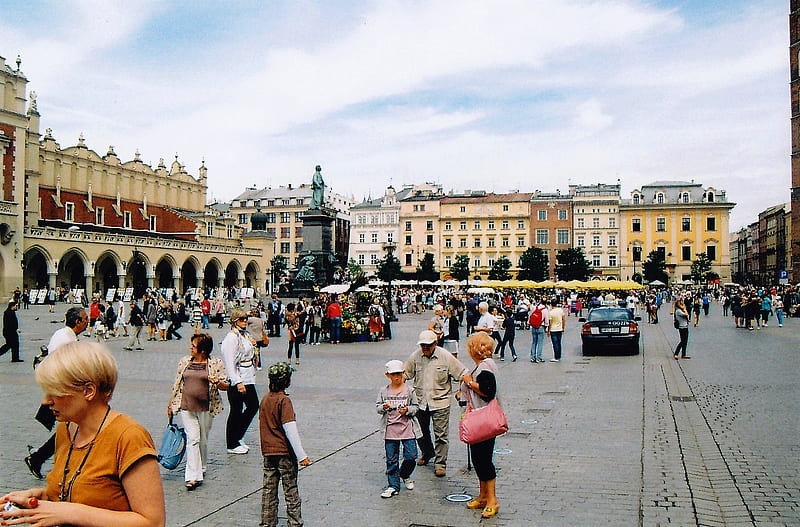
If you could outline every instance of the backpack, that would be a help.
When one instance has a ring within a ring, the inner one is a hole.
[[[369,309],[369,315],[375,317],[381,316],[380,315],[380,309],[375,305],[371,305]]]
[[[538,329],[542,326],[543,318],[543,314],[544,308],[536,307],[531,314],[529,318],[529,325],[533,328]]]

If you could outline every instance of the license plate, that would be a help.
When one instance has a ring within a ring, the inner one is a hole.
[[[619,333],[619,328],[611,327],[602,327],[604,328],[600,328],[600,332],[603,333]]]

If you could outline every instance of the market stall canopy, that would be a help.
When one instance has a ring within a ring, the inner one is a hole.
[[[355,292],[372,292],[371,286],[365,285],[356,289]]]
[[[649,285],[654,286],[663,286],[667,285],[663,282],[659,280],[654,280],[650,282],[649,281]]]
[[[350,286],[349,284],[331,284],[320,289],[320,292],[325,293],[329,293],[338,294],[346,292]]]
[[[491,294],[496,293],[494,289],[490,287],[471,287],[467,289],[468,294],[469,293],[478,294]]]

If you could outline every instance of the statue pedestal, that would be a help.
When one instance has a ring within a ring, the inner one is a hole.
[[[331,283],[333,277],[335,256],[332,247],[332,229],[334,217],[324,210],[316,209],[310,209],[302,216],[303,226],[303,248],[299,260],[308,255],[314,256],[315,260],[314,265],[315,285],[322,286]],[[313,284],[305,282],[297,285],[305,290]]]

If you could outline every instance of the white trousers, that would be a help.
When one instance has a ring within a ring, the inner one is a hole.
[[[187,436],[185,477],[185,481],[202,481],[207,467],[207,447],[208,437],[213,421],[213,417],[210,412],[206,411],[200,412],[193,412],[181,410],[182,422]]]

